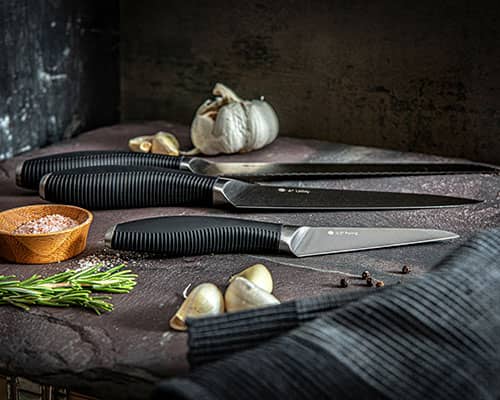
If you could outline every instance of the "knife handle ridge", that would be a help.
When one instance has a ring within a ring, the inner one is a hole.
[[[37,190],[40,180],[45,174],[70,169],[86,167],[111,166],[112,165],[143,166],[174,169],[179,169],[182,161],[183,157],[178,157],[146,153],[136,153],[124,151],[87,151],[83,152],[75,152],[63,153],[30,159],[26,160],[18,165],[16,172],[16,182],[18,186],[30,189]]]
[[[40,182],[40,196],[49,201],[80,206],[91,209],[115,209],[145,207],[156,207],[176,205],[190,205],[211,206],[213,202],[213,189],[217,178],[192,174],[174,170],[160,169],[154,169],[147,167],[135,167],[113,166],[111,167],[81,168],[72,170],[55,172],[45,175]]]
[[[217,253],[275,253],[279,251],[281,224],[268,223],[239,219],[219,217],[189,216],[181,217],[163,217],[132,221],[115,225],[106,235],[106,244],[113,249],[157,253],[173,257]]]

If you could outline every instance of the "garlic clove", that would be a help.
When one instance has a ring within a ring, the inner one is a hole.
[[[187,318],[192,318],[216,315],[220,314],[224,312],[224,300],[221,292],[213,283],[202,283],[194,288],[189,294],[175,314],[170,320],[169,324],[172,329],[183,331],[187,330],[186,321]]]
[[[157,154],[162,154],[166,155],[179,156],[179,149],[180,145],[177,139],[173,134],[166,132],[159,132],[155,134],[152,140],[152,145],[151,152]]]
[[[140,152],[147,153],[151,151],[152,147],[152,143],[148,141],[143,141],[139,146],[139,148]]]
[[[191,127],[191,139],[194,146],[205,154],[209,155],[212,154],[217,154],[219,149],[220,145],[216,143],[212,144],[214,140],[207,141],[207,137],[213,130],[215,124],[215,120],[208,115],[197,115],[193,121]]]
[[[179,142],[175,135],[169,132],[159,131],[153,136],[156,137],[164,137],[169,139],[175,147],[179,148],[180,146]]]
[[[128,145],[130,149],[131,150],[135,152],[140,152],[147,153],[151,151],[152,145],[151,141],[153,137],[154,136],[138,136],[140,137],[136,137],[129,140]]]
[[[248,152],[257,149],[259,149],[274,141],[278,134],[279,128],[279,124],[277,116],[275,112],[268,102],[258,100],[253,100],[246,105],[248,112],[248,123],[247,130],[254,133],[248,136],[245,144],[239,152]]]
[[[236,153],[246,146],[246,142],[249,138],[248,129],[248,118],[243,103],[232,103],[225,106],[219,110],[209,141],[203,141],[201,151],[205,153],[204,148],[211,152],[208,154],[217,154],[221,152],[220,149],[224,149],[223,153]]]
[[[230,283],[238,277],[242,277],[247,279],[252,282],[259,287],[269,293],[272,293],[273,287],[273,281],[272,276],[270,272],[267,267],[262,264],[255,264],[236,274],[232,276],[229,280]]]
[[[280,303],[278,299],[271,294],[262,289],[252,282],[243,277],[236,277],[229,285],[224,296],[226,310],[229,312],[238,311],[268,306],[278,304]]]
[[[223,100],[223,101],[227,103],[234,102],[242,102],[243,100],[238,96],[229,88],[221,83],[216,83],[212,92],[214,96],[220,96]]]

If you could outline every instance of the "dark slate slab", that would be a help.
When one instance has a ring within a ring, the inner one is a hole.
[[[7,306],[0,308],[0,372],[24,376],[46,383],[69,387],[105,398],[146,398],[154,383],[163,378],[187,372],[186,334],[169,331],[168,320],[181,302],[181,293],[187,285],[210,281],[222,287],[230,275],[256,262],[263,262],[271,268],[276,284],[276,296],[282,301],[340,290],[371,290],[355,279],[349,289],[339,289],[339,279],[346,274],[359,274],[366,268],[388,285],[402,283],[428,270],[441,258],[478,230],[500,225],[500,177],[496,175],[457,175],[312,181],[293,182],[298,186],[431,193],[484,199],[483,203],[473,206],[449,209],[371,212],[238,213],[242,217],[294,224],[434,228],[454,231],[461,235],[460,239],[450,242],[300,259],[284,256],[229,254],[170,259],[130,257],[129,266],[139,275],[137,288],[130,294],[113,296],[114,312],[100,316],[77,309],[35,308],[26,313]],[[67,151],[94,149],[125,149],[128,137],[151,133],[160,129],[169,130],[179,135],[185,148],[189,148],[188,128],[163,122],[125,124],[98,129],[70,140],[3,162],[0,166],[0,210],[42,202],[38,197],[14,186],[14,168],[18,162],[28,157]],[[221,160],[274,161],[385,161],[436,161],[438,157],[282,137],[263,150],[248,154],[217,157]],[[0,274],[15,274],[23,278],[35,273],[50,274],[79,265],[77,261],[94,254],[103,254],[103,234],[110,225],[131,219],[164,215],[195,214],[230,215],[223,210],[180,208],[152,208],[148,209],[104,211],[95,212],[86,252],[75,259],[58,264],[34,266],[0,263]],[[405,263],[413,268],[411,275],[401,275],[399,271]]]

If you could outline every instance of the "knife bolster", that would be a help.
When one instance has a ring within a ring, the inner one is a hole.
[[[283,225],[280,237],[279,249],[281,252],[290,253],[298,257],[302,256],[297,253],[297,249],[300,244],[311,228],[304,226],[297,226]]]
[[[281,232],[279,246],[279,250],[282,252],[289,253],[293,253],[292,248],[292,242],[295,236],[297,231],[297,227],[295,226],[284,225]]]
[[[112,227],[107,230],[105,234],[104,241],[105,246],[111,248],[112,246],[112,242],[115,232],[116,226],[118,225],[113,225]]]
[[[45,174],[40,180],[39,185],[39,195],[41,199],[45,200],[46,198],[46,193],[45,189],[47,180],[50,179],[50,175],[53,173],[47,173],[49,174]]]
[[[190,158],[184,157],[181,161],[179,167],[180,170],[188,171],[192,173],[213,176],[217,176],[217,174],[215,175],[210,174],[208,170],[213,163],[201,158],[195,157]]]
[[[237,208],[239,204],[234,202],[234,201],[241,192],[250,185],[250,184],[236,180],[218,177],[213,188],[213,196],[212,200],[214,206],[224,206],[231,205]]]
[[[23,185],[23,178],[22,176],[24,168],[24,161],[22,161],[16,166],[15,173],[16,185],[22,187]]]

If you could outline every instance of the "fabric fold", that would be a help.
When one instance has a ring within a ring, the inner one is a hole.
[[[297,327],[304,322],[312,320],[326,313],[344,305],[374,293],[365,291],[357,291],[296,300],[269,307],[241,312],[224,314],[216,317],[191,319],[187,321],[189,338],[188,343],[189,348],[188,359],[192,367],[222,358],[229,354],[248,349]]]
[[[347,302],[298,327],[247,350],[239,351],[220,360],[200,366],[187,376],[162,383],[154,394],[154,399],[292,399],[371,398],[406,399],[437,398],[498,399],[500,395],[500,272],[500,229],[480,234],[470,240],[441,262],[437,268],[405,285],[396,285],[357,300]],[[289,311],[292,319],[297,320],[296,302],[294,311]],[[257,309],[254,318],[259,319]]]

